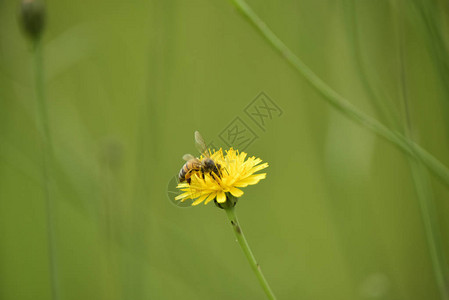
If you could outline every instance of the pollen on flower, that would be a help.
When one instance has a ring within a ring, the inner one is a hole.
[[[216,162],[220,167],[219,176],[213,173],[208,173],[204,174],[199,171],[195,172],[190,178],[190,183],[185,182],[179,183],[177,187],[182,193],[175,198],[176,200],[183,201],[190,199],[194,200],[192,205],[197,205],[203,202],[206,204],[214,200],[218,203],[225,203],[227,198],[227,193],[237,198],[243,196],[243,191],[239,188],[243,188],[249,185],[254,185],[266,177],[266,173],[255,174],[255,173],[268,167],[268,163],[262,163],[262,160],[253,156],[247,158],[247,153],[238,151],[231,148],[224,155],[222,149],[211,152],[210,158]]]

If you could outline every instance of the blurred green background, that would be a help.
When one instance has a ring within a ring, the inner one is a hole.
[[[270,47],[228,1],[161,1],[147,0],[47,1],[47,26],[43,41],[45,82],[50,130],[55,156],[48,177],[43,176],[45,146],[36,122],[36,106],[31,43],[24,38],[18,22],[19,1],[0,1],[0,299],[264,299],[264,294],[235,239],[224,212],[212,205],[184,208],[177,207],[166,196],[167,185],[181,167],[183,153],[195,153],[193,133],[196,129],[217,146],[227,146],[217,137],[235,117],[240,117],[259,137],[246,151],[270,163],[266,180],[247,189],[237,208],[243,230],[278,299],[447,299],[438,290],[418,191],[420,186],[430,187],[423,198],[435,208],[430,213],[441,254],[449,254],[448,187],[425,172],[414,182],[408,158],[391,144],[334,110]],[[353,103],[397,132],[406,132],[444,164],[449,165],[449,105],[447,36],[449,3],[441,1],[376,1],[248,0],[252,7],[280,38],[324,80]],[[243,111],[260,92],[265,92],[284,112],[270,120],[263,131]],[[46,204],[45,186],[50,187],[51,209]],[[442,270],[448,271],[443,259]]]

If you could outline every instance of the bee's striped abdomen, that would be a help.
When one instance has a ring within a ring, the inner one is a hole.
[[[190,173],[195,170],[199,170],[198,169],[197,163],[196,165],[195,162],[189,161],[185,163],[181,169],[178,175],[178,178],[179,182],[183,182],[187,180],[190,184]]]

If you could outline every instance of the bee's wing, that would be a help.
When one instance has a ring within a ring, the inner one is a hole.
[[[196,160],[196,159],[193,155],[189,154],[185,154],[183,157],[183,160],[188,161],[192,160]]]
[[[201,135],[198,131],[195,131],[195,144],[197,148],[201,154],[207,157],[209,157],[209,154],[207,150],[206,145],[202,136]]]

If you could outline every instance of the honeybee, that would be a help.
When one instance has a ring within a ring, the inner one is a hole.
[[[199,159],[190,154],[186,154],[182,157],[186,162],[181,169],[179,173],[178,178],[179,182],[187,181],[190,185],[191,177],[195,172],[200,172],[204,178],[204,174],[211,173],[215,173],[220,178],[220,172],[221,166],[212,159],[210,157],[209,152],[206,147],[204,140],[199,132],[195,130],[195,143],[198,150],[199,150],[203,157],[202,159]]]

